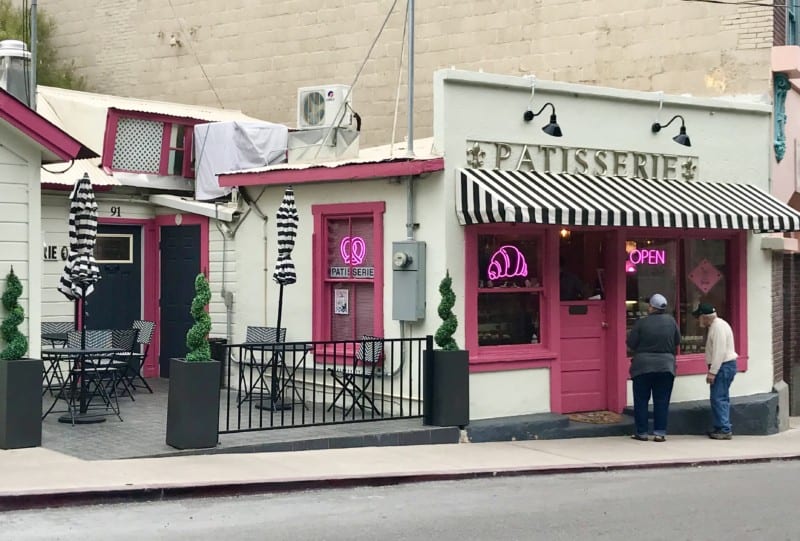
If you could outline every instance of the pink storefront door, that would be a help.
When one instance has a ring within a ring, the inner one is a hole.
[[[602,410],[607,408],[606,334],[607,330],[605,300],[596,301],[578,301],[562,302],[560,307],[561,349],[560,365],[561,370],[562,413]]]

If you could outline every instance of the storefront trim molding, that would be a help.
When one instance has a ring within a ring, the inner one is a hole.
[[[650,92],[555,81],[536,79],[536,94],[573,96],[577,94],[584,98],[595,98],[626,103],[651,103],[658,107],[659,103],[684,109],[697,109],[705,111],[727,111],[770,115],[772,111],[771,105],[755,102],[738,102],[721,98],[705,98],[693,96],[668,95],[658,92]],[[521,92],[527,98],[531,92],[531,78],[508,75],[452,69],[440,69],[434,73],[434,88],[441,83],[490,88],[503,87]]]
[[[777,237],[765,237],[761,239],[761,249],[780,252],[793,253],[800,251],[800,243],[797,238]]]
[[[773,77],[774,81],[774,102],[775,106],[774,117],[774,150],[776,159],[779,163],[783,159],[786,149],[785,126],[787,119],[785,107],[786,96],[788,91],[791,86],[788,77],[781,73],[775,73]]]
[[[270,170],[250,173],[244,172],[219,174],[219,184],[223,187],[263,185],[268,186],[291,184],[299,184],[321,182],[342,182],[354,180],[367,180],[381,178],[416,176],[426,173],[442,171],[444,167],[444,158],[438,157],[429,159],[410,159],[376,162],[337,165],[333,164],[326,164],[305,165],[301,168],[289,170],[285,164]]]
[[[556,361],[556,354],[548,351],[546,354],[542,353],[541,356],[534,354],[525,355],[523,359],[519,354],[514,354],[504,355],[500,353],[496,354],[479,354],[470,356],[470,372],[480,372],[524,369],[550,367],[552,363]]]

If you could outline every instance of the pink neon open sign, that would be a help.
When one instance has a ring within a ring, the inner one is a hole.
[[[648,265],[664,265],[666,261],[666,254],[665,250],[657,249],[643,249],[641,250],[634,250],[629,253],[628,259],[632,264],[637,265],[643,264]]]
[[[500,278],[525,277],[529,274],[526,261],[524,256],[519,249],[511,245],[504,245],[497,250],[492,256],[488,266],[487,273],[489,280],[496,280]]]
[[[366,245],[364,240],[362,237],[354,236],[355,237],[345,236],[340,243],[340,253],[344,262],[348,264],[356,266],[362,264],[365,258],[366,252]]]

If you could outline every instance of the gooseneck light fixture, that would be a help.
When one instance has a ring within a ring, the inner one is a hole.
[[[675,115],[665,124],[661,124],[657,122],[653,123],[651,127],[652,132],[656,133],[660,132],[662,128],[668,127],[674,120],[679,119],[681,120],[681,126],[679,132],[679,134],[673,137],[673,141],[684,146],[691,147],[691,142],[689,137],[687,134],[684,119],[681,115]]]
[[[547,106],[550,106],[552,110],[548,124],[543,127],[542,131],[551,136],[558,137],[562,137],[562,130],[558,124],[554,106],[551,102],[547,102],[542,106],[538,112],[534,113],[530,108],[525,111],[523,116],[524,122],[529,122],[542,113]]]

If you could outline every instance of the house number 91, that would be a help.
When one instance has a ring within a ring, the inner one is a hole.
[[[110,209],[111,216],[115,216],[117,217],[121,216],[121,213],[120,206],[111,206]]]

